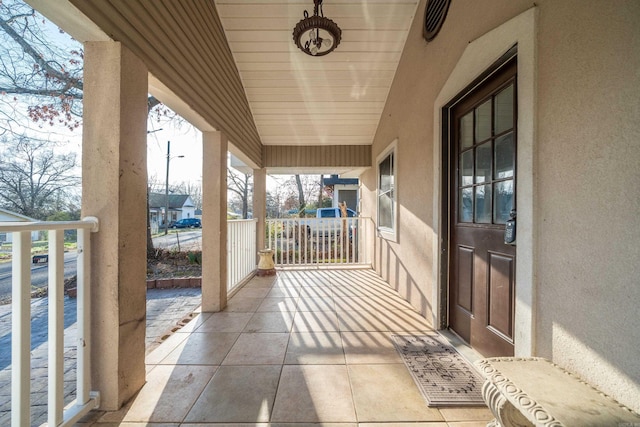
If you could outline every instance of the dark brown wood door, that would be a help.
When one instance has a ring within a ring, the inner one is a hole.
[[[514,58],[479,87],[460,101],[452,110],[450,156],[450,199],[449,327],[484,356],[511,356],[514,352],[515,246],[504,244],[504,228],[512,209],[516,209],[515,181],[516,177],[516,62]]]

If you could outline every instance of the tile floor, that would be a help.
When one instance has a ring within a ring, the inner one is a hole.
[[[250,426],[317,425],[343,427],[396,426],[429,427],[444,426],[468,427],[485,426],[492,417],[487,408],[428,408],[392,344],[390,334],[427,331],[431,327],[403,299],[371,270],[306,270],[302,271],[280,271],[276,277],[254,278],[231,298],[226,311],[218,313],[201,313],[147,356],[147,383],[136,397],[122,411],[107,413],[93,412],[79,425],[100,427],[113,426]]]

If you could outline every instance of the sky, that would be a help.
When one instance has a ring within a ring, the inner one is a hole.
[[[170,160],[170,173],[169,180],[170,186],[185,182],[201,184],[202,172],[202,143],[201,132],[185,121],[170,121],[159,123],[152,117],[148,122],[147,153],[148,175],[149,179],[164,184],[165,180],[167,160],[167,141],[171,141]],[[82,138],[82,131],[80,127],[72,132],[61,126],[51,127],[47,124],[36,126],[34,136],[42,138],[43,133],[53,140],[66,142],[63,148],[58,149],[62,152],[72,151],[77,153],[78,164],[81,160]],[[63,49],[68,50],[80,48],[80,44],[61,31],[55,25],[46,20],[45,29],[47,38]],[[268,189],[278,185],[277,181],[268,178],[267,183]],[[25,121],[24,128],[33,127],[33,123]]]
[[[148,124],[147,151],[148,177],[152,180],[165,181],[167,153],[167,142],[170,141],[170,174],[169,183],[190,182],[199,183],[202,177],[202,143],[201,132],[189,124],[185,122],[178,127],[171,123],[164,123],[160,125],[152,121]]]

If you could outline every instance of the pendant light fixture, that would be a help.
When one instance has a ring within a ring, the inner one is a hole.
[[[309,17],[309,13],[305,10],[303,19],[297,23],[293,30],[293,39],[297,46],[305,53],[312,56],[322,56],[327,54],[334,50],[340,42],[341,38],[341,30],[334,21],[324,16],[322,9],[323,0],[314,0],[314,15]]]

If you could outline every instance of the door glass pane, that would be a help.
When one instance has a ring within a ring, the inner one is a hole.
[[[492,219],[492,191],[490,183],[489,185],[483,185],[475,187],[475,203],[476,207],[475,214],[475,223],[491,223]]]
[[[459,192],[459,222],[473,222],[473,187],[468,188],[460,189]]]
[[[481,145],[476,148],[476,161],[475,182],[480,183],[491,182],[492,172],[492,157],[491,140]]]
[[[491,136],[491,98],[485,102],[475,109],[475,120],[476,118],[475,130],[476,142],[480,142],[487,139]]]
[[[500,179],[512,177],[514,176],[515,157],[515,150],[513,139],[513,133],[509,133],[495,140],[495,179]]]
[[[498,94],[496,95],[494,107],[495,109],[495,133],[498,134],[509,129],[513,128],[513,96],[514,86],[512,84]]]
[[[459,182],[459,186],[465,186],[473,184],[473,149],[463,153],[460,158],[460,167],[459,169],[460,173]]]
[[[464,149],[473,146],[473,112],[470,112],[464,116],[460,120],[460,144],[462,149]]]
[[[505,224],[509,217],[510,212],[513,207],[513,197],[514,193],[513,184],[513,179],[501,182],[495,183],[494,210],[494,223],[499,224]]]

